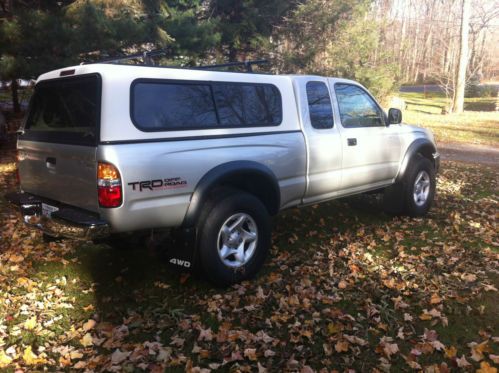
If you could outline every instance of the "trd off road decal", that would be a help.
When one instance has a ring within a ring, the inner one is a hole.
[[[145,190],[151,190],[149,191],[160,190],[164,190],[182,188],[187,186],[187,181],[182,179],[181,177],[176,177],[172,178],[160,179],[143,181],[131,182],[127,184],[132,186],[132,190],[135,191],[137,190],[141,192]]]

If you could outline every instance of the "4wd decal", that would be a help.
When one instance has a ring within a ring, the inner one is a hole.
[[[172,264],[180,266],[187,268],[189,268],[191,267],[191,263],[188,261],[175,258],[171,258],[169,262]]]
[[[135,191],[137,190],[141,192],[144,190],[162,190],[182,188],[187,186],[187,181],[179,177],[172,178],[160,179],[143,181],[131,182],[127,184],[132,186],[132,190]]]

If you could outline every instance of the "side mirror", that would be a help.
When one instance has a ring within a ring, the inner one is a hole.
[[[402,114],[401,110],[394,108],[390,108],[388,114],[388,124],[400,124],[402,121]]]

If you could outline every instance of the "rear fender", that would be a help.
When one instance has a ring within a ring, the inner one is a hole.
[[[183,223],[183,227],[191,227],[195,225],[197,220],[201,213],[203,206],[214,189],[220,186],[227,186],[242,190],[253,194],[260,199],[267,208],[270,215],[274,215],[279,211],[280,203],[280,191],[278,182],[274,173],[266,165],[251,161],[234,161],[217,166],[204,175],[197,185],[191,198],[190,204]]]

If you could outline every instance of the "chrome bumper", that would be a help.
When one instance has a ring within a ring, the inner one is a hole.
[[[11,193],[4,196],[8,201],[19,207],[24,222],[29,226],[39,229],[48,235],[54,237],[64,237],[85,240],[100,239],[109,236],[110,232],[110,226],[93,213],[67,206],[58,206],[59,210],[48,216],[42,214],[42,203],[47,202],[51,205],[55,203],[51,201],[46,201],[42,198],[26,193]]]

